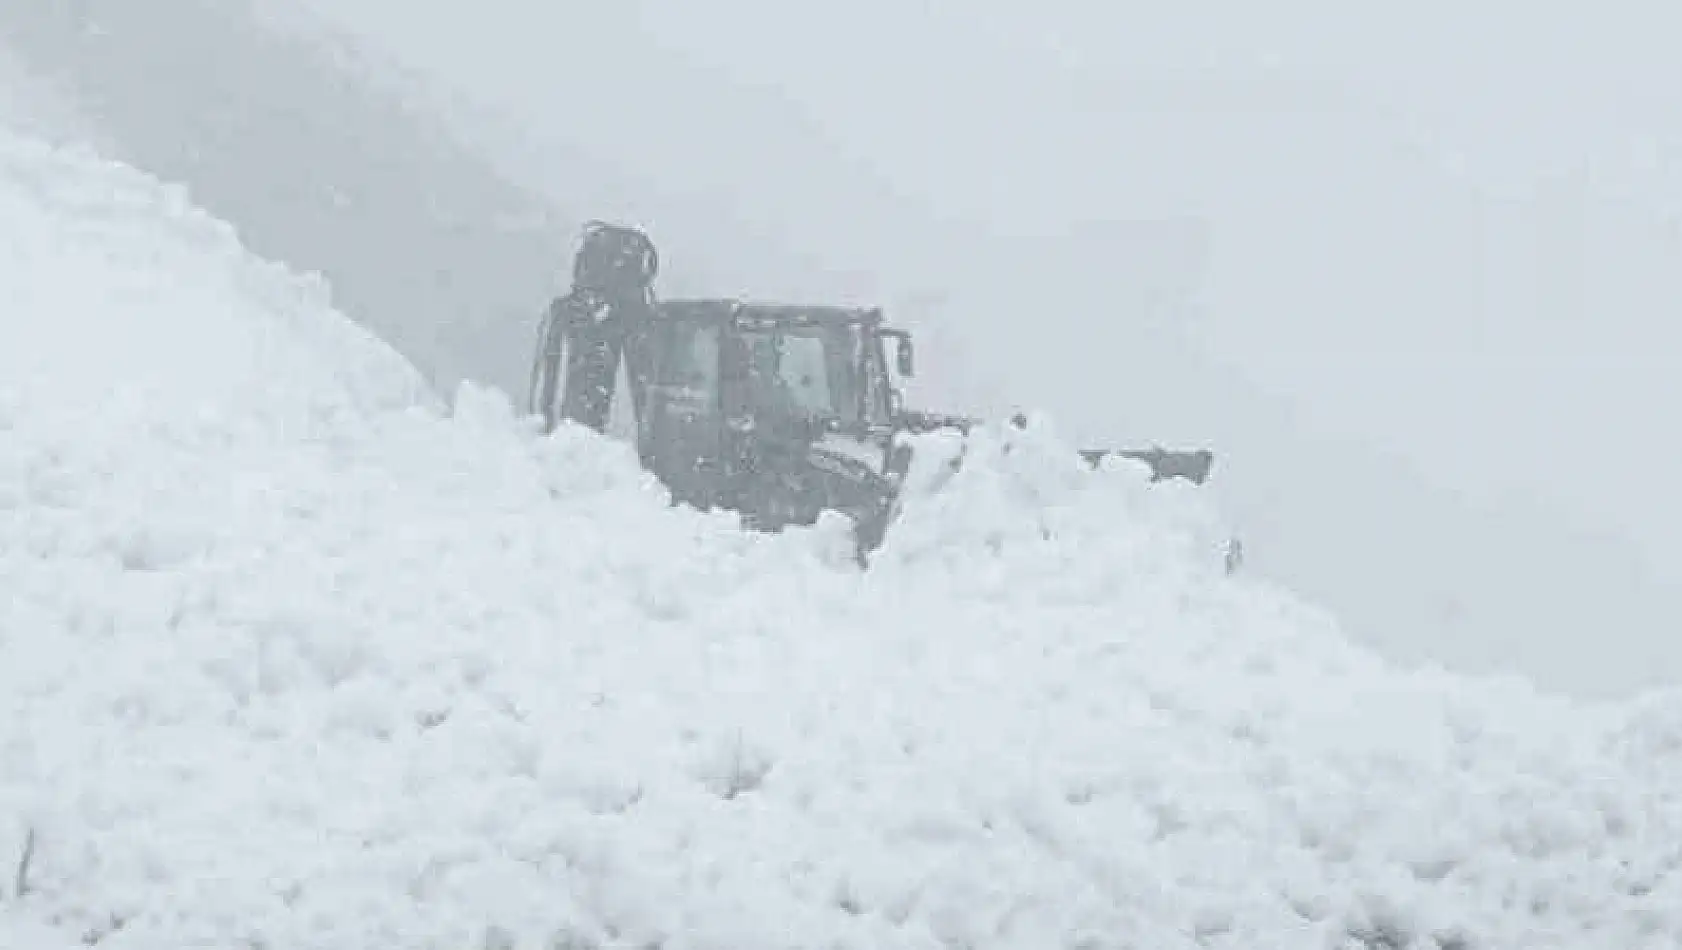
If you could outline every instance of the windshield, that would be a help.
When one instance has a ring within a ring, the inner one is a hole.
[[[859,401],[853,386],[855,364],[846,328],[797,327],[748,331],[744,333],[753,385],[752,402],[760,407],[803,415],[828,417],[850,422],[857,421]]]
[[[661,358],[658,364],[657,379],[666,398],[676,403],[703,406],[713,402],[717,390],[719,366],[719,333],[716,326],[699,323],[673,321],[662,325],[659,332],[665,335],[658,348]]]

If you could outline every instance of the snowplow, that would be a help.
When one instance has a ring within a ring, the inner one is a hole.
[[[736,298],[658,300],[653,289],[660,258],[650,239],[639,229],[596,221],[587,224],[573,262],[571,289],[551,303],[541,320],[531,371],[528,411],[540,417],[546,434],[566,421],[606,433],[623,372],[639,462],[666,486],[673,504],[736,512],[746,528],[768,531],[814,523],[828,510],[851,520],[857,560],[864,566],[892,523],[912,452],[903,434],[955,429],[966,432],[982,420],[905,407],[900,382],[915,373],[914,345],[910,332],[888,325],[880,308],[747,302]],[[1202,485],[1214,460],[1208,450],[1178,451],[1153,446],[1147,449],[1084,449],[1079,454],[1092,467],[1115,454],[1149,465],[1153,480],[1180,478]]]

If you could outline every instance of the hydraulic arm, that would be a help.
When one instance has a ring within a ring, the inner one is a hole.
[[[626,360],[634,412],[642,418],[649,374],[647,349],[640,345],[654,316],[653,282],[658,270],[658,255],[651,242],[638,230],[593,221],[588,224],[574,263],[572,285],[568,293],[553,301],[542,322],[531,381],[531,408],[542,415],[546,431],[554,428],[563,417],[602,432],[606,429],[611,412],[620,360]]]

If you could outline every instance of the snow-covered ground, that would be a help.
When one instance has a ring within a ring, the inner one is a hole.
[[[0,136],[0,704],[0,945],[9,948],[620,948],[1327,948],[1655,950],[1682,942],[1682,702],[1590,707],[1547,698],[1512,682],[1394,672],[1348,643],[1327,617],[1278,590],[1220,571],[1218,518],[1195,492],[1146,484],[1132,468],[1086,475],[1049,434],[978,443],[961,475],[935,486],[929,471],[878,569],[861,575],[839,559],[833,525],[773,538],[737,532],[728,520],[669,508],[623,446],[574,431],[540,439],[496,397],[470,388],[442,409],[398,355],[334,311],[323,286],[256,258],[176,190],[85,151],[65,150],[3,132]]]

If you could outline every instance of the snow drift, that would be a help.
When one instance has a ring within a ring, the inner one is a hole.
[[[323,285],[254,258],[181,192],[98,158],[5,134],[0,145],[0,702],[0,947],[527,948],[1416,948],[1674,947],[1682,938],[1682,714],[1674,701],[1625,708],[1567,705],[1511,683],[1396,672],[1350,646],[1326,618],[1282,593],[1223,575],[1212,544],[1220,525],[1195,492],[1146,484],[1133,466],[1084,474],[1051,433],[979,439],[956,477],[929,464],[877,571],[851,571],[832,524],[773,538],[736,532],[731,519],[670,508],[624,446],[573,430],[542,439],[500,399],[469,389],[447,411],[392,351],[335,313]]]

